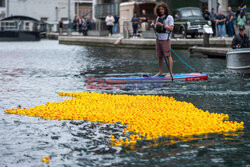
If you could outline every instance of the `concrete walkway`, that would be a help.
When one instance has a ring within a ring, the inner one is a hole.
[[[59,36],[58,39],[60,44],[70,44],[77,45],[98,46],[107,46],[111,47],[132,48],[153,49],[155,49],[155,39],[136,38],[122,39],[118,45],[113,44],[118,40],[118,38],[122,36],[121,34],[109,37],[85,36],[78,35],[66,36],[66,33],[65,35]],[[173,48],[184,49],[188,49],[189,47],[196,46],[203,46],[203,39],[192,39],[194,38],[187,39],[177,38],[175,39],[171,39],[172,47]],[[227,47],[229,48],[231,46],[232,38],[226,38],[222,39],[216,38],[210,38],[209,45],[211,47]]]

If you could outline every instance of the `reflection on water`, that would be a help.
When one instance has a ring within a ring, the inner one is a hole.
[[[103,78],[110,76],[136,76],[144,74],[154,75],[158,69],[157,59],[153,50],[145,50],[110,48],[59,45],[57,41],[49,41],[45,40],[38,42],[7,42],[1,43],[0,52],[0,103],[1,115],[0,130],[2,135],[0,139],[1,157],[0,166],[34,166],[42,164],[41,159],[47,155],[51,157],[51,166],[95,166],[164,165],[172,165],[176,166],[185,165],[209,166],[213,165],[228,166],[242,166],[250,164],[249,149],[250,143],[249,126],[250,77],[240,75],[226,69],[225,59],[190,58],[187,51],[176,51],[185,61],[196,69],[209,75],[208,81],[187,82],[177,81],[148,89],[139,87],[123,89],[87,89],[87,77]],[[6,114],[2,111],[8,108],[15,108],[19,105],[23,107],[32,107],[39,104],[68,99],[59,96],[57,92],[77,92],[88,91],[121,94],[150,94],[172,96],[178,100],[190,102],[199,108],[213,112],[229,114],[231,121],[245,121],[245,131],[227,135],[215,134],[178,141],[167,138],[162,138],[157,141],[141,141],[132,148],[111,147],[109,140],[110,135],[121,136],[124,127],[118,123],[114,124],[103,124],[95,122],[79,121],[75,122],[69,121],[46,120],[24,116]],[[191,72],[174,56],[174,73]]]

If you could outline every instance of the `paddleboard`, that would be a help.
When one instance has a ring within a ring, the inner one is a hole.
[[[153,82],[167,82],[172,81],[172,79],[171,77],[157,76],[158,77],[150,76],[143,76],[141,77],[113,77],[107,78],[105,79],[106,83],[123,84],[130,83]],[[206,80],[208,79],[208,75],[207,74],[199,73],[185,73],[183,74],[173,74],[173,79],[176,80],[192,81],[201,80]]]

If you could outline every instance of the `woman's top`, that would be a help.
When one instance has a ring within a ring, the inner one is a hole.
[[[171,39],[170,33],[171,35],[171,31],[166,29],[163,27],[162,26],[162,30],[158,30],[160,29],[156,26],[156,31],[157,39],[160,40],[167,40]],[[166,26],[174,26],[174,20],[172,16],[170,15],[169,14],[166,18],[165,14],[164,16],[161,16],[157,17],[156,22],[156,24],[159,20],[161,23],[161,19],[162,21],[165,27]]]
[[[114,20],[115,21],[113,16],[107,16],[105,20],[106,21],[106,25],[111,26],[115,25],[114,24]]]
[[[241,19],[240,14],[237,19],[237,24],[241,26],[244,26],[246,23],[246,17],[244,15]]]
[[[132,17],[131,21],[133,25],[138,25],[139,23],[139,18],[137,17]]]

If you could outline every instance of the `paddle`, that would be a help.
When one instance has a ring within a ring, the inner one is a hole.
[[[171,71],[170,70],[167,58],[164,56],[163,56],[166,64],[169,72],[172,79],[172,83],[173,81],[173,76]]]

